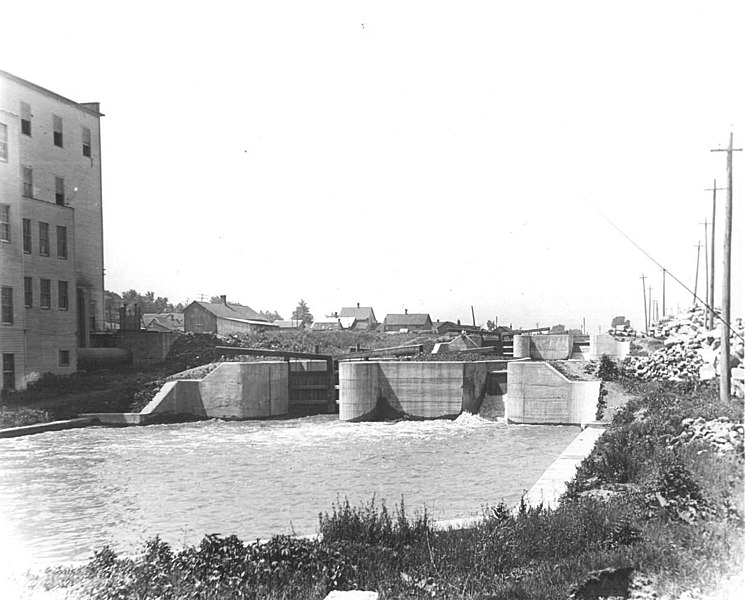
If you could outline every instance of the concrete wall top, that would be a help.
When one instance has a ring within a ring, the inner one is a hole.
[[[513,341],[513,353],[516,358],[528,357],[541,360],[561,360],[571,358],[574,341],[574,336],[571,334],[553,335],[531,335],[519,334],[514,336]]]
[[[616,359],[624,359],[630,354],[630,341],[618,341],[613,336],[606,334],[599,335],[590,335],[590,348],[589,357],[594,360],[598,359],[604,354]]]

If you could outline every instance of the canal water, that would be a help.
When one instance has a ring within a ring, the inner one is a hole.
[[[236,534],[246,542],[280,533],[314,534],[320,512],[330,512],[334,502],[346,498],[355,506],[374,498],[393,509],[403,495],[408,513],[425,508],[437,520],[481,515],[484,507],[516,502],[580,431],[575,427],[509,425],[465,414],[456,420],[345,423],[330,415],[278,421],[204,422],[115,429],[93,427],[0,440],[0,558],[19,566],[43,566],[89,559],[93,551],[107,544],[125,555],[139,551],[142,542],[156,535],[177,547],[198,543],[206,533]]]

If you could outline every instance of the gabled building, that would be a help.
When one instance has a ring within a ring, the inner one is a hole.
[[[356,307],[343,307],[338,317],[347,318],[354,318],[355,322],[352,328],[356,330],[373,330],[377,328],[378,324],[372,307],[361,307],[358,302]]]
[[[147,313],[142,315],[142,325],[144,329],[152,331],[177,332],[184,332],[184,317],[183,313],[168,312],[166,313]]]
[[[481,327],[470,325],[464,325],[459,322],[445,321],[436,321],[433,325],[433,330],[437,335],[458,334],[465,332],[471,334],[479,334],[483,332]]]
[[[416,331],[432,331],[432,322],[429,314],[415,313],[409,314],[406,308],[404,314],[387,314],[384,320],[383,327],[383,332]]]
[[[0,71],[0,357],[3,375],[1,389],[21,389],[44,373],[69,374],[77,370],[77,348],[91,346],[91,335],[104,328],[104,281],[100,120],[99,103],[79,103],[6,72]]]
[[[335,316],[331,317],[315,319],[311,326],[311,331],[337,331],[347,329],[354,329],[355,327],[356,321],[354,317],[348,317]]]
[[[214,303],[195,301],[188,305],[184,310],[184,331],[196,333],[211,333],[223,336],[242,333],[253,333],[261,330],[272,329],[278,329],[278,325],[267,320],[264,316],[247,306],[227,303],[226,296],[222,295],[220,303]]]

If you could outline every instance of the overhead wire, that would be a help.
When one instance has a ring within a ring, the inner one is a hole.
[[[609,218],[590,202],[586,200],[586,203],[625,238],[640,251],[650,260],[656,265],[666,272],[670,277],[687,291],[692,294],[695,299],[701,302],[714,316],[718,320],[722,322],[731,333],[743,340],[743,335],[734,329],[729,322],[725,322],[719,314],[706,301],[701,299],[697,294],[686,285],[669,270],[658,261],[619,227]]]

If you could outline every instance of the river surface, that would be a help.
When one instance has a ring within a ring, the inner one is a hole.
[[[374,498],[392,510],[403,495],[409,515],[424,507],[435,520],[482,515],[483,507],[516,502],[579,432],[577,427],[508,425],[465,414],[454,421],[345,423],[330,415],[278,421],[204,422],[116,429],[93,427],[0,440],[0,558],[17,565],[41,566],[85,560],[105,544],[126,555],[137,552],[144,541],[157,535],[177,548],[199,542],[206,533],[236,534],[246,542],[280,533],[315,534],[319,512],[330,512],[334,502],[347,498],[355,507]]]

